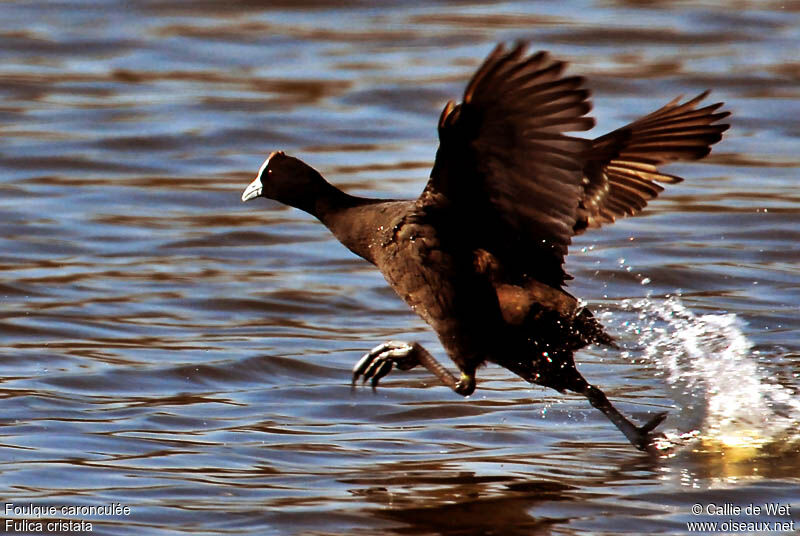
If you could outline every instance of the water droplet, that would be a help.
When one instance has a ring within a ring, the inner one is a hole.
[[[775,441],[785,441],[787,436],[800,437],[796,424],[800,419],[800,400],[771,376],[769,371],[759,363],[760,353],[752,348],[753,344],[746,335],[741,320],[734,314],[715,314],[696,315],[684,305],[676,295],[663,300],[643,300],[633,303],[633,309],[639,311],[639,325],[632,323],[622,324],[626,331],[637,335],[642,351],[633,353],[635,358],[641,357],[656,369],[674,391],[684,393],[680,402],[686,414],[695,414],[704,419],[701,429],[703,438],[723,446],[744,446],[756,448]]]

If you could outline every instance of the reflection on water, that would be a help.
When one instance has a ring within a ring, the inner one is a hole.
[[[230,2],[65,2],[52,3],[0,2],[0,329],[4,343],[0,381],[0,493],[6,501],[58,506],[121,503],[131,508],[131,516],[94,518],[94,532],[109,534],[483,534],[684,533],[694,503],[784,502],[800,513],[800,469],[797,431],[800,358],[797,272],[800,213],[797,189],[800,100],[797,7],[790,2],[714,2],[442,3],[419,7],[402,3]],[[435,118],[497,41],[524,37],[572,62],[570,73],[587,75],[593,94],[599,135],[675,98],[709,89],[733,111],[733,127],[707,160],[668,168],[688,180],[671,188],[641,216],[577,238],[568,260],[572,292],[599,310],[628,353],[589,348],[577,356],[581,370],[635,420],[666,409],[672,446],[655,458],[636,452],[585,400],[530,386],[498,368],[482,369],[477,393],[464,401],[417,370],[389,377],[376,393],[349,390],[349,369],[364,351],[389,338],[416,339],[441,355],[434,336],[394,295],[378,273],[337,244],[317,222],[277,204],[241,205],[239,194],[268,153],[279,148],[302,157],[347,191],[362,195],[409,198],[423,188],[436,148]]]

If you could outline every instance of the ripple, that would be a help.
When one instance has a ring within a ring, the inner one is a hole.
[[[131,507],[131,516],[93,519],[94,531],[111,534],[497,534],[659,532],[682,533],[694,502],[787,503],[799,509],[796,429],[798,361],[797,277],[797,39],[790,2],[740,3],[735,10],[716,4],[618,2],[540,5],[522,2],[429,5],[301,2],[95,2],[63,1],[48,8],[25,2],[0,3],[0,195],[0,331],[3,335],[0,430],[1,495],[14,503],[96,505],[118,502]],[[425,370],[394,371],[377,390],[350,387],[351,367],[366,350],[387,339],[418,340],[449,365],[435,335],[397,298],[374,267],[354,257],[308,216],[267,201],[243,205],[238,197],[270,150],[286,149],[355,194],[407,198],[424,188],[437,147],[436,118],[447,100],[461,96],[465,82],[496,42],[521,38],[572,62],[568,72],[588,75],[599,125],[613,129],[677,96],[709,89],[733,111],[732,128],[708,159],[669,168],[687,180],[666,190],[641,216],[577,237],[567,260],[572,293],[585,299],[624,345],[623,353],[590,347],[576,355],[582,371],[635,420],[666,408],[671,446],[656,457],[637,452],[582,398],[530,386],[497,366],[479,370],[479,390],[466,400],[437,383]]]

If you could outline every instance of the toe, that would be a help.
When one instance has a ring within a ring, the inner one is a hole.
[[[374,360],[375,356],[371,352],[366,354],[357,362],[353,368],[353,372],[352,383],[355,384],[358,378],[364,373]]]
[[[364,383],[371,378],[373,378],[382,368],[386,363],[391,361],[386,360],[385,357],[379,356],[370,362],[368,366],[363,372],[363,378],[362,383]]]
[[[371,385],[373,390],[376,388],[381,378],[387,375],[391,371],[393,367],[393,363],[390,361],[384,361],[376,371],[372,378]]]
[[[661,412],[656,415],[649,421],[640,429],[642,433],[648,433],[654,429],[662,423],[666,418],[669,412]]]
[[[396,366],[403,371],[418,365],[415,344],[402,341],[389,341],[376,346],[366,354],[354,365],[351,385],[355,386],[359,378],[365,383],[371,379],[373,388],[377,385],[380,379],[385,376]]]

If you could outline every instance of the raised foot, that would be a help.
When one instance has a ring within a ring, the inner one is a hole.
[[[387,375],[395,366],[401,370],[408,370],[420,364],[418,350],[418,344],[401,341],[389,341],[375,347],[358,361],[353,369],[352,385],[354,386],[361,376],[363,384],[371,379],[372,389],[376,388],[381,378]]]

